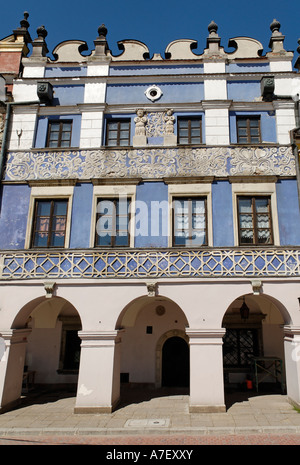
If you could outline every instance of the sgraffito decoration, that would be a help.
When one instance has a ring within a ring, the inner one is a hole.
[[[10,181],[42,180],[57,179],[73,179],[86,180],[96,178],[120,178],[140,176],[145,179],[157,179],[165,177],[188,176],[209,176],[222,177],[226,176],[257,175],[295,176],[296,172],[294,155],[291,146],[260,147],[227,147],[157,148],[153,147],[144,149],[106,149],[63,151],[21,151],[9,152],[6,167],[5,180]]]

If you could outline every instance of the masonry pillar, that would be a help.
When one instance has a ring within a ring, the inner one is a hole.
[[[284,326],[284,338],[285,360],[286,381],[287,395],[290,402],[297,407],[300,408],[300,326]]]
[[[14,407],[20,400],[22,389],[22,385],[27,342],[27,338],[31,331],[32,330],[25,328],[27,329],[0,330],[0,414]]]
[[[226,330],[222,328],[216,330],[204,329],[199,330],[187,329],[186,332],[189,337],[190,351],[190,412],[225,412],[223,369],[223,354],[222,350],[223,338]]]
[[[76,402],[74,413],[111,413],[114,409],[119,401],[120,395],[120,331],[106,331],[102,332],[84,331],[78,333],[82,341],[81,346],[80,366]]]

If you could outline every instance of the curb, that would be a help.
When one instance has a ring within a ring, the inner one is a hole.
[[[300,434],[300,426],[257,426],[253,427],[247,426],[245,427],[218,427],[164,428],[141,428],[137,429],[133,428],[110,429],[106,428],[57,428],[0,428],[0,437],[15,436],[39,436],[43,435],[86,436],[130,436],[153,435],[226,435],[264,434],[276,435],[295,434]]]

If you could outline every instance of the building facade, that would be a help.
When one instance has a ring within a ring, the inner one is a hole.
[[[161,387],[182,387],[188,389],[191,411],[225,411],[226,389],[241,386],[250,375],[262,385],[262,370],[267,370],[268,387],[278,385],[294,404],[300,405],[300,321],[299,302],[300,266],[299,163],[296,139],[299,117],[300,74],[293,70],[293,53],[285,50],[279,22],[272,21],[269,48],[265,54],[261,43],[252,38],[236,37],[227,44],[235,51],[225,52],[214,21],[208,27],[207,45],[202,54],[195,54],[196,40],[176,40],[167,46],[164,57],[150,54],[146,45],[136,40],[119,41],[120,55],[114,56],[109,49],[106,26],[100,26],[90,54],[85,42],[72,40],[58,44],[49,59],[44,26],[37,30],[38,37],[31,41],[32,53],[23,54],[21,73],[13,79],[12,102],[4,139],[0,229],[0,407],[3,412],[20,399],[24,373],[34,373],[36,385],[77,385],[75,412],[110,412],[119,404],[121,384]]]

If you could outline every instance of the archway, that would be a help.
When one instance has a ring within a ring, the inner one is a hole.
[[[284,346],[284,336],[283,327],[285,323],[286,314],[282,312],[281,305],[269,296],[261,294],[257,295],[249,294],[238,297],[229,307],[224,315],[222,326],[227,329],[223,339],[223,361],[225,396],[231,393],[241,393],[244,397],[266,393],[283,393],[285,389]]]
[[[189,347],[186,341],[182,337],[174,336],[166,340],[162,349],[162,387],[189,387]]]
[[[9,384],[13,383],[19,388],[15,390],[13,402],[18,402],[22,396],[23,402],[30,402],[33,397],[39,396],[39,402],[43,402],[41,395],[50,392],[70,393],[74,395],[76,391],[79,370],[80,350],[80,341],[77,333],[81,328],[81,319],[76,309],[70,302],[63,298],[52,296],[51,298],[39,297],[29,302],[20,309],[13,322],[10,330],[13,338],[15,334],[26,331],[26,338],[23,338],[23,352],[18,354],[19,361],[17,370],[16,363],[15,344],[9,344],[8,351],[6,373],[8,373],[3,386],[3,392],[7,391]]]
[[[170,299],[163,296],[157,296],[153,297],[145,296],[137,299],[129,303],[121,314],[118,320],[118,328],[122,327],[121,358],[120,368],[121,384],[121,401],[125,401],[124,400],[130,387],[131,401],[136,401],[137,397],[141,398],[143,390],[143,397],[155,396],[158,395],[159,390],[162,386],[162,366],[163,346],[168,339],[174,337],[179,350],[180,340],[185,344],[186,352],[181,347],[187,367],[189,364],[189,357],[188,338],[185,333],[188,322],[184,313],[178,305]],[[179,344],[176,338],[180,339]]]

